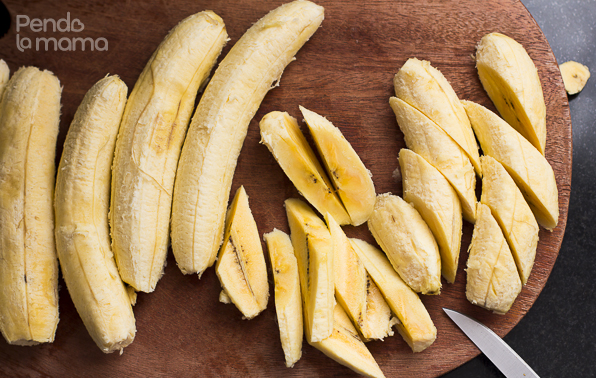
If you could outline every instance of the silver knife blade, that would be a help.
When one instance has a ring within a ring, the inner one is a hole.
[[[531,368],[514,350],[489,328],[477,321],[456,311],[445,308],[442,308],[445,312],[453,321],[468,337],[491,361],[507,378],[540,378]]]

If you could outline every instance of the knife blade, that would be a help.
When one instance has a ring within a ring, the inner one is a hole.
[[[540,378],[525,361],[506,343],[495,333],[489,328],[477,321],[456,311],[445,308],[442,308],[451,319],[468,337],[491,361],[507,378]]]

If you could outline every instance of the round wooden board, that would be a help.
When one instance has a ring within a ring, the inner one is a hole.
[[[444,284],[441,296],[422,296],[439,332],[436,342],[424,352],[414,355],[399,335],[367,344],[386,376],[431,377],[447,372],[480,353],[443,313],[441,307],[453,308],[476,318],[502,336],[512,329],[531,307],[544,286],[558,254],[564,232],[570,195],[572,138],[568,103],[556,61],[543,33],[519,0],[478,1],[406,1],[381,0],[358,3],[319,1],[326,9],[326,20],[285,71],[280,86],[268,94],[251,124],[236,170],[231,194],[244,184],[261,234],[276,228],[289,231],[282,201],[298,194],[264,145],[259,144],[258,122],[268,111],[284,110],[301,120],[298,104],[324,115],[340,128],[372,173],[378,193],[402,194],[401,183],[392,177],[399,151],[405,144],[387,100],[393,93],[392,76],[410,56],[428,60],[446,76],[460,98],[476,101],[494,110],[479,81],[472,58],[477,42],[486,33],[497,31],[513,37],[526,48],[539,70],[547,107],[547,158],[554,168],[559,192],[560,215],[559,226],[551,233],[541,229],[536,261],[531,277],[507,315],[499,316],[470,304],[465,297],[465,265],[472,227],[465,222],[460,264],[455,284]],[[153,294],[139,294],[135,312],[138,330],[134,343],[121,354],[104,355],[92,342],[71,301],[63,281],[60,290],[60,320],[54,344],[31,347],[10,346],[0,340],[0,374],[10,376],[349,376],[353,374],[304,342],[302,358],[293,369],[286,369],[275,316],[273,294],[264,313],[247,322],[234,306],[219,303],[220,285],[212,268],[201,277],[181,275],[170,252],[165,273]],[[143,67],[168,30],[187,15],[210,8],[224,18],[231,39],[224,54],[253,23],[283,1],[210,1],[184,0],[170,3],[154,0],[135,2],[69,0],[65,1],[25,2],[6,0],[13,22],[10,32],[0,40],[0,51],[13,72],[21,65],[33,65],[53,71],[64,84],[58,158],[70,122],[85,92],[106,73],[119,74],[131,89]],[[78,52],[18,50],[16,46],[15,15],[23,14],[33,18],[64,18],[67,12],[86,26],[81,33],[35,33],[21,30],[20,37],[104,37],[110,42],[108,51]],[[346,228],[348,235],[375,242],[365,226]],[[269,268],[269,279],[273,293],[272,276]]]

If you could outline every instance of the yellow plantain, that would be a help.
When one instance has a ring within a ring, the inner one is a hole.
[[[554,229],[557,225],[559,216],[558,191],[553,169],[543,155],[528,141],[497,115],[482,106],[470,101],[462,101],[484,153],[501,163],[517,184],[533,212],[539,224],[549,230]]]
[[[588,67],[580,63],[573,61],[567,61],[559,66],[560,70],[566,90],[569,95],[573,95],[578,93],[583,90],[587,82],[590,77],[590,72]]]
[[[94,85],[86,94],[74,117],[66,138],[56,180],[55,201],[56,225],[55,230],[57,251],[64,279],[74,304],[88,331],[99,348],[106,353],[121,350],[132,342],[136,333],[135,321],[128,292],[120,277],[111,249],[108,220],[111,168],[118,130],[126,102],[127,86],[116,76],[107,76]]]
[[[113,242],[113,250],[122,279],[139,291],[152,292],[162,274],[167,251],[173,188],[180,151],[199,87],[206,79],[228,37],[222,19],[210,10],[192,15],[182,21],[167,35],[148,62],[133,89],[125,109],[117,140],[113,168],[110,219]]]
[[[9,68],[4,60],[0,59],[0,101],[6,85],[9,79],[10,72]]]
[[[58,321],[58,263],[56,255],[54,232],[54,210],[52,204],[54,186],[56,141],[59,129],[61,87],[58,79],[50,71],[41,71],[34,67],[25,67],[18,70],[8,82],[0,104],[0,329],[8,344],[29,345],[45,342],[53,342]]]
[[[172,223],[172,246],[179,268],[186,274],[196,272],[200,275],[214,263],[218,249],[222,241],[225,211],[236,163],[250,122],[267,92],[272,88],[272,83],[279,80],[284,69],[293,59],[296,53],[318,28],[324,17],[324,8],[308,1],[295,1],[278,7],[265,16],[252,26],[233,47],[221,63],[209,83],[193,117],[181,154],[174,193]]]
[[[544,155],[546,139],[546,109],[541,85],[537,69],[523,46],[508,36],[498,33],[491,33],[484,36],[477,45],[476,64],[480,80],[484,88],[502,117]]]
[[[303,325],[302,303],[298,265],[289,236],[280,230],[275,229],[263,236],[268,248],[275,284],[275,304],[278,324],[280,331],[280,337],[285,356],[286,367],[292,367],[302,357]]]

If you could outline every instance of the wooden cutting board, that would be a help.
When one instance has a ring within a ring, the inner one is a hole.
[[[264,145],[259,144],[258,122],[268,111],[283,110],[300,119],[299,104],[326,116],[341,129],[372,173],[377,193],[391,192],[401,195],[402,185],[392,177],[399,151],[405,144],[387,100],[393,93],[392,76],[410,56],[428,60],[446,76],[460,98],[476,101],[494,110],[479,81],[472,58],[477,42],[486,32],[503,32],[523,44],[536,64],[542,82],[547,108],[547,158],[556,172],[560,209],[559,226],[551,233],[541,229],[536,261],[531,277],[508,314],[500,317],[469,303],[465,298],[465,263],[473,226],[465,223],[460,264],[455,284],[444,284],[441,296],[422,296],[439,332],[436,342],[424,352],[414,355],[399,335],[367,344],[386,376],[431,377],[447,372],[480,353],[441,311],[441,306],[457,310],[477,318],[502,336],[512,329],[531,307],[544,286],[558,254],[565,228],[571,181],[572,138],[568,102],[554,55],[537,24],[519,1],[405,1],[383,0],[361,2],[319,1],[326,9],[326,20],[285,71],[280,86],[268,94],[252,122],[236,169],[232,191],[244,184],[261,234],[275,228],[289,231],[282,201],[298,194]],[[212,268],[201,277],[181,275],[170,252],[165,273],[153,294],[139,294],[135,310],[138,331],[134,343],[121,354],[104,355],[93,343],[75,309],[62,280],[60,294],[61,317],[54,344],[31,347],[10,346],[0,340],[0,375],[12,376],[350,376],[354,374],[304,343],[302,358],[293,369],[285,368],[272,294],[268,307],[259,317],[246,322],[234,306],[218,303],[220,285]],[[168,31],[184,17],[209,8],[224,18],[230,38],[224,54],[253,23],[283,1],[198,0],[129,2],[68,0],[32,1],[5,0],[14,22],[8,34],[0,40],[0,54],[14,72],[21,65],[34,65],[55,72],[64,87],[58,153],[59,158],[67,129],[85,92],[107,73],[120,75],[131,89],[148,59]],[[20,31],[18,37],[106,38],[109,51],[19,51],[16,44],[15,15],[60,19],[68,14],[85,24],[82,33],[63,33]],[[348,235],[375,242],[365,226],[346,228]],[[269,277],[273,294],[271,270]]]

